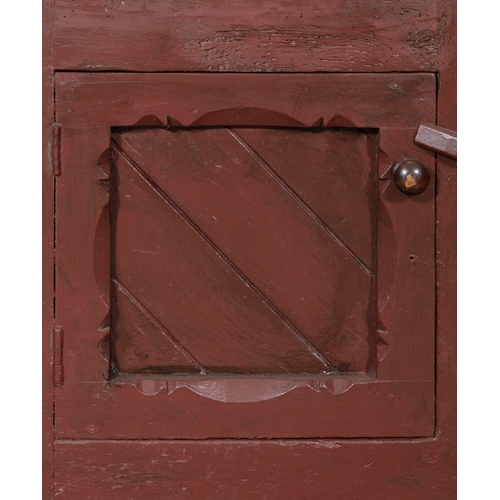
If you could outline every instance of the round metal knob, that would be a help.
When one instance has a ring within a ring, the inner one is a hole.
[[[425,191],[429,183],[430,177],[428,170],[424,167],[420,161],[411,158],[402,160],[394,164],[392,168],[392,172],[397,188],[403,193],[410,196],[417,195]]]

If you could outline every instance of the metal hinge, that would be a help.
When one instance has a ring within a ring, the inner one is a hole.
[[[58,124],[54,124],[52,130],[52,159],[53,175],[57,177],[61,174],[61,140],[60,142],[61,134],[61,126]]]
[[[52,361],[53,381],[53,385],[57,387],[63,385],[64,379],[63,354],[64,332],[62,327],[58,325],[54,326],[52,331],[53,335],[52,344]]]

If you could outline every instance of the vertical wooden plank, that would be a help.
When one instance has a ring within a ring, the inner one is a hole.
[[[100,355],[99,347],[109,333],[109,250],[110,227],[109,222],[109,191],[108,184],[110,153],[110,135],[108,127],[98,128],[63,128],[61,132],[61,174],[57,181],[56,218],[56,285],[57,299],[56,322],[64,328],[64,354],[63,359],[65,376],[64,385],[56,391],[66,390],[69,383],[83,381],[103,381],[107,378],[109,361]]]
[[[456,475],[456,439],[457,423],[456,419],[457,407],[456,399],[457,353],[457,311],[456,307],[457,297],[457,278],[456,274],[457,258],[456,240],[457,198],[456,192],[457,184],[457,162],[438,154],[437,163],[437,192],[436,239],[437,269],[437,380],[436,389],[437,399],[436,420],[437,434],[440,439],[449,441],[453,452],[450,462]],[[440,79],[440,88],[438,94],[438,108],[437,125],[457,131],[457,85],[456,78],[457,64],[456,43],[457,25],[456,0],[439,0],[439,12],[441,45],[439,73]],[[450,486],[456,487],[454,477],[450,482]]]
[[[379,232],[377,265],[379,322],[378,326],[380,347],[384,346],[387,353],[381,360],[382,352],[379,358],[378,380],[416,377],[420,380],[434,380],[435,290],[435,243],[434,239],[435,209],[434,154],[413,145],[414,129],[381,129],[380,134],[379,171],[380,200],[379,205]],[[400,192],[395,185],[390,167],[397,161],[409,157],[417,158],[427,168],[431,176],[430,184],[425,191],[417,196],[410,197]]]
[[[456,495],[457,481],[457,298],[457,231],[456,227],[457,215],[457,161],[437,154],[436,170],[437,184],[436,211],[436,292],[437,296],[436,323],[436,434],[440,442],[450,450],[446,457],[448,473],[447,482],[450,493]],[[441,45],[439,67],[440,87],[438,92],[437,113],[437,125],[457,131],[457,83],[456,79],[457,67],[457,0],[440,0],[438,4],[439,10],[440,41]]]
[[[52,498],[53,488],[53,442],[54,438],[53,421],[53,391],[51,367],[51,332],[53,323],[54,271],[54,222],[53,218],[54,208],[54,179],[52,175],[51,155],[52,151],[51,128],[53,123],[54,109],[54,83],[52,33],[52,0],[44,0],[42,6],[43,34],[43,46],[42,55],[43,65],[42,80],[43,84],[42,91],[43,106],[42,117],[42,187],[43,191],[42,222],[43,237],[42,242],[42,299],[43,303],[42,316],[42,388],[43,392],[42,407],[42,497],[45,500]]]

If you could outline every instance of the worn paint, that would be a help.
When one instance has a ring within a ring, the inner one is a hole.
[[[133,387],[138,399],[124,386],[117,392],[106,382],[108,361],[94,362],[108,310],[100,294],[96,292],[92,266],[86,267],[83,253],[91,264],[93,234],[84,239],[77,233],[72,234],[77,243],[68,265],[58,269],[59,312],[65,308],[70,330],[75,329],[74,316],[89,322],[78,348],[70,346],[70,355],[88,349],[88,366],[71,366],[68,373],[101,381],[57,388],[56,423],[58,437],[78,438],[72,441],[58,440],[52,445],[52,388],[45,387],[44,439],[44,497],[109,499],[129,497],[171,498],[282,498],[307,497],[311,492],[326,497],[333,491],[345,498],[393,498],[442,500],[455,497],[455,319],[454,285],[455,275],[454,221],[456,174],[454,161],[438,158],[437,241],[437,437],[420,439],[365,439],[378,433],[395,434],[381,419],[375,427],[365,427],[359,440],[247,440],[151,441],[137,440],[137,436],[147,436],[147,424],[159,409],[142,401],[163,397],[165,390],[147,399]],[[58,0],[44,3],[45,25],[51,27],[51,16],[55,13],[55,29],[46,30],[44,48],[45,160],[50,146],[53,88],[52,40],[55,39],[55,68],[66,70],[309,72],[314,71],[352,72],[439,71],[438,124],[456,131],[455,80],[456,1],[374,1],[359,6],[346,0],[321,6],[298,0],[279,4],[266,2],[232,2],[217,11],[180,0],[161,2],[97,1],[74,2]],[[380,174],[380,218],[385,226],[378,245],[393,264],[380,263],[376,273],[385,277],[379,285],[380,314],[376,355],[381,359],[381,334],[391,347],[379,369],[380,379],[421,361],[410,341],[411,358],[401,358],[402,366],[397,366],[400,332],[389,318],[396,296],[404,296],[394,262],[414,266],[412,278],[432,265],[420,247],[406,246],[398,233],[403,224],[413,228],[413,221],[396,210],[415,201],[395,201],[394,185],[386,175],[393,161],[402,153],[399,144],[411,143],[418,121],[407,132],[396,128],[381,131]],[[94,227],[105,202],[97,158],[105,148],[98,133],[84,146],[77,135],[67,137],[80,152],[82,170],[89,159],[94,173],[71,184],[61,176],[62,210],[72,214],[70,200],[79,204],[79,189],[83,189],[93,215],[72,215],[86,227]],[[370,400],[370,392],[360,392],[368,384],[358,384],[338,397],[329,424],[353,437],[355,429],[335,420],[340,413],[347,421],[361,415],[368,424],[392,406],[399,410],[412,403],[392,386],[389,399]],[[49,346],[52,323],[53,263],[53,181],[49,160],[44,167],[44,226],[50,236],[44,239],[44,274],[45,344]],[[160,426],[183,422],[199,430],[206,414],[192,407],[188,413],[175,404],[180,398],[199,397],[187,389],[169,394],[170,402],[162,407]],[[151,108],[131,113],[129,126],[150,115],[146,124],[167,124],[172,111],[152,112]],[[413,418],[422,419],[422,406],[433,406],[433,397],[423,401],[421,387],[414,396],[421,403],[400,416],[402,428]],[[350,109],[323,118],[328,125],[362,126]],[[289,404],[304,387],[258,405],[281,401]],[[127,421],[137,426],[127,442],[114,439],[124,437],[123,425]],[[304,422],[316,415],[315,407],[297,408]],[[81,288],[84,298],[67,307],[66,298]],[[288,410],[278,417],[281,430],[293,413]],[[104,126],[109,147],[109,127],[119,125],[115,116]],[[70,408],[82,412],[73,429],[67,424],[75,415]],[[244,425],[258,429],[259,419],[245,419]],[[78,262],[82,264],[76,281],[70,270]],[[50,381],[50,364],[45,357],[45,380]],[[320,111],[307,124],[317,123],[324,116]],[[354,412],[346,411],[342,398],[348,399]],[[55,476],[51,472],[53,448],[55,452]],[[96,404],[98,411],[92,416],[86,412]],[[432,435],[433,425],[419,429]],[[228,407],[225,403],[207,400],[210,404]],[[65,256],[64,237],[60,247]],[[410,426],[406,432],[419,432]],[[392,92],[403,94],[396,86]],[[392,119],[400,119],[395,110]]]

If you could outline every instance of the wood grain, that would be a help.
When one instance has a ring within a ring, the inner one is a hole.
[[[354,5],[346,0],[318,5],[310,0],[297,0],[287,3],[276,3],[269,0],[252,3],[241,1],[221,0],[215,5],[203,2],[195,4],[186,0],[156,2],[149,0],[137,2],[87,0],[83,2],[56,0],[55,5],[55,22],[54,31],[57,69],[96,71],[122,70],[147,71],[288,72],[382,72],[435,71],[437,67],[439,43],[436,1],[407,0],[398,5],[380,0]]]
[[[68,128],[61,131],[61,153],[62,171],[57,183],[56,226],[56,281],[57,301],[56,322],[64,327],[64,360],[81,359],[82,352],[89,352],[80,363],[65,362],[65,384],[84,379],[90,381],[107,379],[109,371],[109,361],[99,355],[98,345],[109,331],[109,273],[110,251],[109,244],[103,246],[98,242],[102,237],[109,242],[110,225],[109,216],[109,191],[106,184],[107,176],[105,163],[101,157],[109,157],[109,128]]]
[[[374,237],[375,233],[375,203],[376,195],[374,171],[372,167],[376,159],[376,133],[366,134],[354,129],[328,129],[320,133],[316,130],[304,131],[293,129],[282,130],[238,128],[235,132],[265,163],[269,164],[274,171],[290,188],[365,265],[373,272],[375,261]]]
[[[433,440],[381,441],[373,440],[345,441],[341,440],[293,441],[272,440],[267,442],[253,441],[171,442],[104,441],[61,442],[56,445],[55,499],[92,498],[96,500],[120,500],[124,498],[177,499],[191,498],[198,499],[269,499],[344,498],[352,500],[372,499],[444,500],[456,498],[449,482],[453,472],[450,466],[452,453],[448,444]]]
[[[430,124],[421,124],[417,130],[414,141],[419,145],[426,148],[449,157],[453,159],[457,159],[457,132]]]
[[[71,171],[69,182],[80,195],[72,202],[66,193],[66,210],[72,215],[73,224],[65,229],[77,250],[65,253],[68,264],[75,257],[78,270],[74,275],[67,266],[65,279],[75,288],[66,287],[65,293],[76,307],[65,307],[68,321],[81,320],[80,341],[72,344],[73,358],[79,360],[75,375],[58,393],[56,405],[56,431],[59,438],[80,439],[84,438],[103,439],[212,438],[300,437],[433,436],[435,427],[434,386],[433,260],[434,200],[431,189],[411,202],[395,196],[385,174],[398,155],[413,156],[412,137],[406,142],[418,112],[405,115],[402,110],[394,110],[396,126],[391,129],[389,118],[381,130],[379,158],[381,200],[376,202],[385,209],[389,232],[393,231],[396,245],[378,253],[386,269],[392,269],[394,278],[380,319],[377,358],[381,359],[376,382],[369,378],[342,379],[346,384],[342,391],[335,390],[336,377],[325,381],[314,378],[306,386],[302,383],[286,394],[279,391],[273,397],[251,403],[223,403],[208,393],[225,388],[210,380],[203,397],[182,383],[173,392],[160,376],[107,380],[106,363],[96,356],[100,315],[107,310],[91,306],[104,303],[92,264],[95,252],[96,229],[101,222],[108,196],[99,181],[107,176],[99,170],[99,159],[107,147],[100,131],[106,129],[109,135],[109,122],[103,129],[63,127],[63,159],[61,179]],[[275,101],[281,80],[276,79],[261,103],[234,88],[232,109],[255,109]],[[295,113],[293,101],[287,98],[282,114],[319,125],[316,112],[307,116],[309,108],[298,102]],[[176,104],[185,116],[192,116],[198,101],[189,96],[189,92],[201,93],[203,85],[198,84],[184,87],[186,98]],[[435,88],[435,77],[409,75],[429,99]],[[336,110],[328,107],[332,102],[320,84],[308,86],[308,79],[304,76],[303,87],[314,97],[323,97],[332,116]],[[355,112],[361,117],[366,111],[371,124],[369,98],[358,93],[360,106]],[[141,117],[154,115],[154,105],[164,101],[145,100],[150,110],[142,109]],[[148,88],[138,84],[130,93],[130,104]],[[428,108],[425,97],[422,105],[429,120],[434,121],[435,108]],[[270,115],[244,112],[237,116],[262,118]],[[139,244],[142,240],[131,234],[127,245]],[[84,290],[91,300],[80,300],[79,290]],[[86,309],[81,318],[77,312],[82,303]],[[144,390],[144,381],[149,388],[160,386],[158,391]],[[169,133],[183,132],[175,125]],[[139,218],[135,225],[141,231],[143,225]],[[221,90],[227,91],[227,82],[221,82]],[[400,304],[401,297],[408,297],[403,308]],[[84,216],[76,217],[77,207]],[[66,171],[64,161],[73,167]],[[375,85],[374,98],[380,94]],[[398,75],[389,75],[395,83]],[[93,92],[106,86],[93,87]],[[408,128],[397,128],[406,123]],[[82,153],[69,153],[74,149]]]
[[[107,383],[81,383],[65,384],[57,396],[56,413],[56,434],[58,439],[218,439],[259,439],[316,438],[320,436],[332,438],[393,437],[429,437],[434,435],[434,381],[412,382],[391,382],[357,381],[343,393],[332,394],[332,385],[321,386],[320,381],[312,377],[308,386],[303,385],[304,377],[298,377],[296,389],[269,399],[257,401],[246,403],[226,403],[215,399],[220,389],[215,375],[197,380],[215,393],[213,398],[207,390],[205,398],[184,386],[172,391],[172,384],[153,395],[145,394],[143,381],[162,382],[160,377],[141,375],[138,379]],[[252,380],[248,379],[239,385],[240,390],[248,392],[253,389]],[[273,378],[267,375],[267,383],[272,386]],[[286,378],[293,380],[293,375]]]
[[[115,286],[111,315],[113,319],[111,341],[111,351],[114,363],[118,370],[129,373],[152,373],[159,372],[163,373],[188,372],[200,373],[201,366],[187,354],[183,350],[164,328],[157,328],[155,320],[143,312],[144,308],[129,292],[125,292],[122,286]]]
[[[115,137],[124,150],[159,187],[236,267],[258,292],[262,300],[269,301],[328,362],[338,372],[366,372],[374,347],[374,286],[373,275],[334,233],[317,220],[317,216],[276,175],[272,167],[258,158],[236,132],[218,128],[193,131],[169,131],[164,129],[131,131]],[[359,226],[371,236],[375,226],[369,210],[374,211],[374,158],[364,153],[368,140],[350,142],[350,150],[357,148],[359,153],[349,157],[347,171],[355,170],[362,158],[366,181],[368,213],[352,226]],[[164,243],[155,258],[157,268],[165,269],[160,263],[161,259],[177,260]],[[296,158],[284,150],[280,156],[290,170],[294,167]],[[137,261],[139,255],[125,257],[118,242],[116,248],[120,259],[132,258],[132,268],[141,267]],[[326,171],[330,167],[325,158],[316,155],[319,170]],[[289,359],[294,372],[307,371],[298,360]],[[243,328],[236,323],[226,331],[228,336]],[[183,291],[188,295],[191,282],[185,277]],[[338,205],[333,209],[342,216],[344,206]],[[213,312],[204,309],[205,323]],[[121,224],[129,228],[134,226],[125,218]],[[375,249],[369,240],[367,250],[370,255]],[[180,230],[168,229],[165,233],[178,235]],[[183,254],[190,255],[191,249],[185,246]],[[332,132],[321,135],[323,143]],[[124,174],[120,174],[120,182],[125,186]],[[208,345],[203,348],[205,356],[210,349]],[[142,216],[141,223],[146,224],[146,217]],[[175,312],[169,311],[170,321]],[[197,343],[193,337],[189,345]],[[233,302],[239,296],[233,293]],[[183,308],[188,304],[182,300]]]
[[[210,372],[249,373],[286,373],[298,370],[308,372],[331,371],[329,365],[272,309],[261,298],[213,249],[184,218],[170,201],[116,149],[116,181],[118,188],[117,212],[115,226],[115,260],[113,273],[137,298],[199,363]]]
[[[437,223],[436,244],[437,248],[436,263],[438,308],[437,309],[437,337],[436,341],[437,361],[437,414],[437,434],[448,440],[456,446],[457,418],[457,380],[456,376],[457,368],[457,319],[456,312],[457,280],[456,269],[457,249],[456,245],[457,219],[457,178],[456,161],[441,156],[437,163],[438,172]],[[454,462],[456,467],[456,456]]]
[[[52,174],[53,142],[52,131],[54,112],[54,91],[55,85],[53,67],[52,24],[52,17],[51,0],[44,0],[42,4],[42,16],[44,27],[42,53],[43,66],[42,77],[42,152],[41,175],[43,193],[42,200],[42,329],[42,430],[41,438],[42,452],[42,500],[48,500],[52,498],[53,488],[53,443],[55,436],[53,422],[54,388],[52,382],[51,358],[52,332],[55,311],[54,268],[54,202],[55,180]]]
[[[279,124],[275,114],[282,115],[283,124],[308,127],[321,125],[366,128],[380,128],[417,127],[421,123],[435,121],[436,78],[434,74],[425,73],[405,74],[243,74],[132,74],[128,73],[98,74],[69,72],[56,74],[57,121],[66,126],[131,126],[136,124],[165,125],[176,123],[186,126],[197,124],[220,126],[234,125],[249,126],[266,126]],[[271,111],[272,123],[268,120]],[[228,122],[228,115],[234,118]]]
[[[430,199],[407,201],[394,194],[388,170],[399,155],[419,156],[410,144],[419,123],[435,123],[435,75],[400,75],[388,72],[439,72],[437,125],[456,131],[456,0],[351,2],[344,0],[316,5],[307,0],[249,2],[222,0],[217,5],[183,0],[44,1],[44,216],[44,499],[185,498],[322,498],[453,499],[456,492],[456,162],[438,155],[431,190],[436,189],[436,226],[432,228]],[[379,186],[376,273],[378,277],[378,382],[357,383],[343,394],[303,387],[271,400],[250,404],[229,404],[201,398],[185,388],[146,397],[132,383],[110,384],[106,381],[108,362],[95,353],[108,328],[105,274],[106,183],[107,174],[97,169],[112,126],[173,124],[239,125],[380,127]],[[198,71],[197,75],[162,75],[58,73],[56,87],[57,119],[67,127],[103,126],[107,130],[63,129],[63,167],[59,184],[62,203],[57,212],[58,233],[62,239],[57,254],[57,314],[69,324],[66,385],[56,390],[56,435],[76,441],[53,441],[51,376],[49,359],[53,280],[53,182],[50,172],[50,127],[53,121],[53,48],[56,69],[82,71]],[[273,438],[318,434],[344,436],[438,436],[434,439],[382,440],[373,439],[294,441]],[[432,380],[434,355],[420,335],[432,343],[429,309],[436,306],[436,397]],[[181,437],[257,436],[272,438],[265,441],[177,440]],[[284,72],[280,75],[226,75],[203,75],[207,72]],[[425,284],[435,266],[436,304]],[[350,72],[343,75],[292,75],[296,72]],[[433,247],[426,231],[436,235],[436,263],[429,257]],[[140,437],[170,437],[176,441],[140,441]],[[356,72],[379,72],[378,79],[358,76]],[[417,302],[408,302],[408,292],[417,292]],[[55,490],[51,466],[55,448]],[[386,379],[420,382],[382,382]],[[52,29],[52,10],[57,18]]]
[[[251,406],[241,403],[221,403],[217,392],[220,388],[215,381],[209,381],[203,396],[181,384],[173,393],[163,381],[150,375],[147,379],[106,382],[106,360],[97,362],[98,329],[101,306],[89,309],[89,314],[79,315],[66,306],[67,318],[76,317],[87,337],[78,346],[78,374],[59,390],[56,403],[56,431],[59,438],[81,439],[86,438],[103,439],[210,438],[301,437],[432,436],[434,432],[434,366],[433,359],[434,325],[427,313],[433,300],[433,222],[434,215],[432,189],[411,202],[393,196],[386,175],[394,158],[413,155],[412,128],[381,130],[379,158],[379,182],[388,234],[393,233],[394,239],[386,239],[387,251],[379,252],[382,269],[393,269],[393,284],[388,284],[386,305],[380,313],[378,329],[378,380],[362,379],[347,380],[344,389],[337,391],[334,380],[311,380],[304,387],[303,380],[287,393],[279,391],[270,399],[256,395]],[[95,238],[107,201],[107,194],[100,182],[107,174],[99,169],[100,159],[107,146],[99,128],[77,129],[70,127],[62,134],[63,148],[62,178],[80,194],[71,204],[68,189],[65,214],[79,214],[81,235],[66,221],[66,233],[72,236],[76,251],[63,253],[78,273],[64,278],[77,286],[65,289],[73,304],[88,304],[89,296],[95,304],[104,304],[98,283],[93,283],[97,272],[89,266],[96,256]],[[401,296],[413,298],[400,308]],[[131,234],[128,245],[141,241]],[[80,166],[66,169],[64,163]],[[253,382],[243,380],[251,389]]]
[[[449,461],[451,471],[450,478],[450,491],[456,491],[456,471],[457,463],[456,452],[457,430],[457,250],[456,242],[457,234],[457,161],[437,155],[437,177],[438,181],[436,238],[437,310],[437,343],[436,416],[436,432],[442,442],[448,442],[452,451]],[[437,125],[457,131],[457,0],[441,0],[440,5],[440,18],[442,49],[440,56],[440,70],[441,84],[438,96]]]
[[[379,166],[379,208],[384,215],[383,237],[378,240],[378,302],[380,338],[389,345],[387,357],[379,364],[377,378],[390,381],[393,377],[415,377],[418,372],[426,380],[434,379],[435,347],[435,289],[435,174],[434,155],[412,143],[414,129],[398,129],[394,130],[381,130],[380,135]],[[392,178],[391,167],[393,162],[406,157],[416,158],[430,171],[431,178],[428,188],[421,195],[409,197],[399,191]]]

